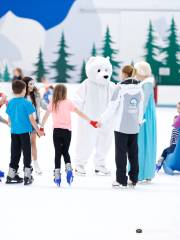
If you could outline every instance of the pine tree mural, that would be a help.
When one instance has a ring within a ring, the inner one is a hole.
[[[159,47],[155,44],[156,39],[154,35],[155,32],[154,31],[152,24],[152,23],[150,20],[148,30],[147,41],[144,48],[145,48],[145,54],[144,59],[151,65],[152,71],[153,74],[156,80],[156,82],[158,82],[159,70],[161,64],[157,59],[157,55],[159,52]]]
[[[175,85],[180,84],[180,61],[178,57],[178,56],[180,53],[180,46],[178,42],[177,31],[177,30],[174,18],[172,18],[171,24],[169,29],[168,32],[168,36],[166,40],[167,46],[161,50],[163,51],[161,52],[165,53],[165,59],[164,57],[165,66],[169,68],[170,68],[170,74],[169,78],[165,78],[164,84],[173,84]]]
[[[91,56],[97,56],[97,50],[94,42],[93,44],[92,51],[91,52]]]
[[[37,82],[41,82],[42,79],[48,72],[45,67],[45,64],[44,63],[42,50],[40,48],[38,56],[38,60],[36,64],[35,65],[36,69],[33,74],[34,75],[36,76],[36,80]]]
[[[116,82],[118,81],[119,71],[120,66],[120,62],[116,61],[115,58],[118,53],[118,50],[113,49],[112,46],[115,43],[112,40],[112,36],[111,38],[109,27],[107,27],[105,35],[103,42],[102,54],[104,57],[108,57],[108,56],[110,57],[110,61],[112,65],[113,71],[111,79],[111,81]]]
[[[3,77],[1,71],[0,73],[0,82],[4,81],[3,80]]]
[[[86,63],[84,59],[83,61],[81,69],[80,78],[80,83],[84,81],[87,77],[86,72],[86,70],[85,66],[86,68]]]
[[[3,81],[8,82],[11,80],[8,68],[8,66],[6,65],[4,70],[3,77]]]
[[[69,54],[67,51],[68,47],[66,43],[64,34],[62,31],[61,39],[59,45],[58,57],[56,61],[53,63],[52,68],[54,68],[56,72],[56,76],[54,78],[55,82],[67,83],[70,78],[71,80],[70,72],[75,70],[75,66],[69,64],[69,60],[68,58],[73,54]]]

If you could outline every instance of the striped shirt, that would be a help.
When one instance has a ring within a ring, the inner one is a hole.
[[[175,144],[177,144],[177,142],[179,135],[179,130],[175,128],[173,128],[171,136],[170,145]]]

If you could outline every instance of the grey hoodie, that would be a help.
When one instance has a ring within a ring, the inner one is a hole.
[[[114,130],[122,133],[129,134],[136,134],[139,132],[140,124],[142,123],[143,119],[143,101],[144,97],[142,89],[140,84],[137,84],[137,80],[136,82],[125,83],[119,84],[117,85],[110,103],[106,111],[102,114],[100,122],[103,124],[108,124],[109,119],[115,118],[115,125]]]

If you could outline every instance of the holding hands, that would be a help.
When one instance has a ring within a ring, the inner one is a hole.
[[[102,125],[100,122],[91,120],[90,122],[90,126],[91,125],[95,128],[100,128]]]

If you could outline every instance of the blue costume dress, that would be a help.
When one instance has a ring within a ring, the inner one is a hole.
[[[141,82],[141,83],[144,94],[144,118],[146,121],[142,126],[139,133],[138,137],[139,155],[139,181],[145,180],[149,180],[153,178],[155,174],[156,155],[157,147],[157,136],[156,115],[156,111],[154,98],[153,87],[153,78],[148,78]]]

